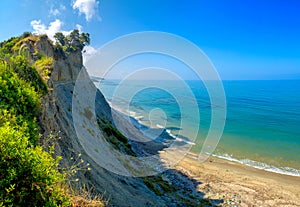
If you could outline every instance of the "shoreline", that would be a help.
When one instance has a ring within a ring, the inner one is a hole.
[[[281,168],[269,165],[265,163],[253,160],[248,159],[240,160],[236,158],[229,156],[226,155],[228,154],[222,155],[213,154],[209,156],[211,156],[219,159],[237,163],[250,167],[278,174],[287,175],[291,176],[298,177],[300,178],[300,170],[288,167],[285,167]],[[144,126],[151,128],[151,126],[147,125],[139,120],[139,116],[136,116],[134,111],[125,111],[120,108],[117,107],[112,105],[111,102],[108,102],[111,107],[112,108],[116,111],[135,120],[139,125]],[[195,145],[195,143],[189,141],[185,141],[185,139],[180,138],[172,134],[170,130],[162,126],[158,125],[155,126],[160,129],[164,129],[167,134],[175,140],[184,142],[187,144]],[[193,154],[194,158],[199,156],[194,152],[190,152],[188,153]],[[285,169],[283,168],[289,168],[289,171]]]
[[[211,155],[207,160],[203,162],[204,163],[208,162],[213,163],[217,163],[221,165],[226,165],[237,166],[237,168],[242,168],[248,171],[259,173],[264,173],[268,174],[273,175],[276,177],[282,177],[289,178],[293,179],[294,178],[300,182],[300,176],[286,174],[270,171],[252,166],[253,165],[248,165],[235,161],[224,158],[221,158],[217,156],[213,155]],[[189,152],[186,156],[187,159],[190,159],[201,164],[197,159],[197,154],[192,152]],[[300,186],[299,187],[300,189]]]
[[[300,178],[300,170],[288,167],[283,167],[281,168],[269,165],[265,163],[253,160],[247,159],[240,160],[236,158],[230,156],[224,155],[219,155],[213,154],[209,156],[212,157],[217,158],[219,159],[228,161],[241,164],[252,168],[258,169],[277,174],[287,175],[291,176],[298,177]],[[111,108],[118,112],[135,120],[139,125],[144,126],[151,128],[153,128],[152,127],[140,121],[139,118],[141,116],[136,116],[136,112],[132,111],[126,111],[114,105],[109,101],[107,101]],[[190,142],[180,138],[172,134],[170,130],[162,126],[158,125],[155,126],[160,129],[164,129],[166,133],[175,140],[180,141],[180,140],[186,143],[187,144],[195,145],[195,143]],[[193,155],[195,158],[199,156],[194,152],[189,152],[189,154]],[[289,171],[284,169],[285,168],[289,168]]]
[[[290,171],[277,167],[269,165],[265,163],[260,162],[247,159],[241,160],[235,158],[230,156],[224,155],[218,155],[212,154],[211,156],[222,160],[226,160],[232,162],[239,163],[239,164],[254,168],[273,173],[278,174],[291,176],[300,178],[300,170],[288,167],[282,167],[285,168],[289,168]],[[249,164],[252,163],[254,164]]]

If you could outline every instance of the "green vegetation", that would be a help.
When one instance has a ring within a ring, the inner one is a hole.
[[[35,61],[34,65],[37,69],[38,73],[41,75],[44,80],[48,80],[51,73],[51,71],[53,67],[54,61],[52,57],[44,56],[40,55],[42,56],[36,61]]]
[[[117,128],[113,126],[111,122],[105,119],[101,119],[100,117],[97,117],[97,121],[100,129],[104,132],[106,136],[106,140],[116,149],[124,153],[132,156],[136,156],[135,152],[131,149],[131,146],[127,139]]]
[[[14,126],[24,126],[26,134],[30,135],[30,139],[33,145],[38,137],[38,127],[36,123],[36,119],[39,113],[40,109],[40,96],[35,90],[33,86],[29,83],[20,78],[16,73],[7,66],[2,63],[0,66],[0,114],[2,115],[0,119],[2,123],[11,122],[9,123],[14,123]]]
[[[150,190],[152,190],[156,195],[161,196],[165,194],[165,193],[169,193],[174,192],[180,189],[168,183],[167,181],[163,180],[161,176],[149,176],[142,179],[144,179],[144,182]]]
[[[6,123],[0,127],[0,173],[1,177],[0,184],[1,187],[0,192],[0,204],[7,206],[66,206],[70,205],[70,201],[61,185],[64,179],[64,175],[58,172],[57,170],[59,158],[53,159],[50,154],[42,150],[42,147],[38,146],[30,146],[29,139],[21,129],[16,129],[8,123]]]
[[[7,40],[0,43],[0,52],[1,58],[5,57],[5,56],[10,54],[14,51],[13,50],[12,48],[16,45],[16,43],[20,41],[21,37],[11,37],[11,38]]]
[[[43,151],[42,147],[37,145],[37,141],[40,136],[37,122],[41,106],[40,97],[47,92],[47,87],[44,81],[37,72],[36,68],[32,66],[24,55],[15,54],[13,50],[14,46],[21,40],[21,37],[16,37],[1,43],[0,54],[0,187],[0,206],[70,206],[70,200],[67,194],[67,189],[63,187],[64,183],[65,175],[58,171],[58,165],[60,157],[54,159],[50,153]]]
[[[83,47],[89,44],[90,44],[90,38],[88,33],[82,33],[80,34],[79,30],[75,29],[69,35],[65,36],[64,37],[63,33],[59,32],[54,35],[54,37],[56,41],[56,45],[57,49],[61,49],[65,52],[68,53],[76,51],[82,51]]]
[[[41,36],[37,36],[31,35],[30,32],[28,36],[28,34],[23,34],[22,37],[20,37],[18,42],[12,47],[12,51],[16,54],[19,54],[24,55],[28,57],[31,55],[28,46],[29,44],[33,45],[33,43],[37,41],[40,37]]]
[[[36,68],[30,65],[28,61],[25,56],[19,55],[15,56],[12,56],[9,60],[9,69],[16,73],[17,73],[18,77],[23,80],[29,82],[27,83],[34,87],[35,91],[43,95],[47,93],[48,91],[47,86],[45,82],[39,74]],[[42,60],[38,60],[39,62],[44,59],[40,59]],[[48,64],[49,60],[48,62],[45,62]]]
[[[180,206],[209,206],[213,206],[209,200],[209,199],[200,198],[194,195],[190,192],[183,189],[163,179],[164,178],[160,175],[154,175],[156,176],[152,176],[144,177],[143,180],[147,187],[157,195],[160,196],[172,196],[176,199],[176,203]]]

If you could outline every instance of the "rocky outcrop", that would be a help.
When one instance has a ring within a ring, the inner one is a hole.
[[[55,62],[54,63],[54,67],[52,72],[51,79],[53,82],[62,81],[76,81],[76,79],[79,73],[83,66],[82,63],[82,56],[81,51],[77,50],[71,53],[67,54],[66,54],[61,51],[59,51],[57,55],[56,53],[54,57]]]
[[[52,44],[49,39],[46,35],[43,35],[39,37],[38,41],[36,41],[35,46],[36,50],[44,55],[51,57],[54,57],[54,49]]]

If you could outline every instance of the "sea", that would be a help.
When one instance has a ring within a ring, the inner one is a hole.
[[[216,148],[211,155],[215,157],[232,161],[273,172],[295,176],[300,176],[300,80],[226,80],[222,82],[224,88],[226,103],[225,109],[226,113],[224,130]],[[108,102],[115,108],[131,117],[141,125],[153,128],[161,128],[175,139],[184,139],[187,143],[192,145],[191,152],[200,153],[211,125],[212,111],[214,107],[211,103],[210,94],[201,80],[185,80],[184,84],[188,87],[183,87],[179,80],[132,80],[124,82],[117,80],[106,80],[94,78],[94,82],[104,95]]]

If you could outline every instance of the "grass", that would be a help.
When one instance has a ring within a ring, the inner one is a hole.
[[[37,69],[38,72],[42,78],[46,81],[48,80],[51,74],[52,69],[53,71],[54,61],[52,57],[45,56],[41,56],[37,61],[35,61],[34,65]]]
[[[167,193],[175,192],[175,191],[179,190],[179,188],[174,186],[170,184],[166,181],[159,175],[155,176],[152,176],[144,177],[143,180],[147,187],[155,193],[156,195],[161,196]]]
[[[169,196],[173,198],[176,202],[175,203],[181,206],[204,206],[213,206],[209,200],[210,199],[206,199],[198,197],[193,195],[188,192],[183,191],[181,188],[177,187],[166,181],[165,181],[161,175],[155,175],[157,176],[152,176],[144,177],[143,180],[146,186],[158,196]]]
[[[97,117],[97,121],[99,128],[103,131],[106,136],[106,139],[115,149],[132,156],[136,156],[135,152],[132,149],[130,143],[129,143],[127,138],[115,127],[112,124],[109,120],[100,118],[101,117]]]

